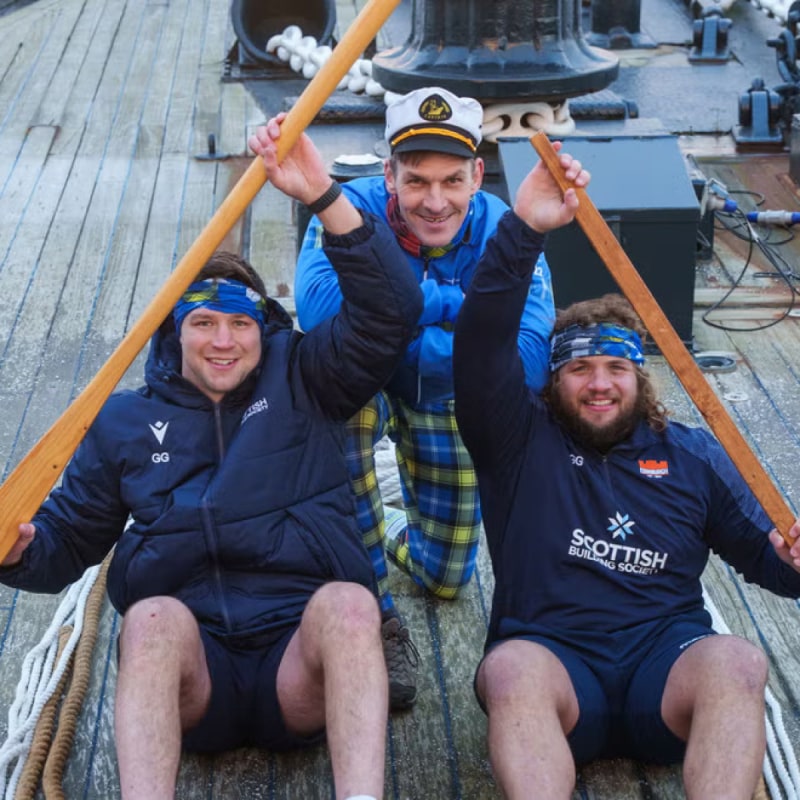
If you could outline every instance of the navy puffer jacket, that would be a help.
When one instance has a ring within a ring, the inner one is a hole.
[[[375,394],[392,373],[421,312],[420,290],[393,236],[384,225],[367,218],[364,227],[344,237],[329,237],[328,248],[347,299],[339,314],[306,336],[294,330],[289,315],[272,300],[260,367],[237,389],[216,405],[180,375],[180,346],[171,320],[154,337],[146,369],[146,386],[110,397],[65,472],[64,479],[33,520],[38,532],[19,565],[0,570],[1,582],[33,591],[59,591],[117,545],[107,580],[112,604],[122,613],[135,601],[154,595],[171,595],[183,601],[203,624],[220,635],[248,635],[276,632],[298,621],[311,593],[328,580],[352,580],[374,589],[373,572],[358,531],[344,453],[344,422]]]

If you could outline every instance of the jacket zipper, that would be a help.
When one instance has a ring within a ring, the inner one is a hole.
[[[418,365],[417,370],[417,394],[416,401],[417,405],[422,405],[422,378]],[[423,256],[422,261],[423,266],[422,281],[427,280],[428,274],[428,269],[430,260],[429,256]],[[421,327],[420,331],[424,330]]]
[[[225,599],[224,585],[219,562],[219,545],[216,527],[213,522],[213,517],[207,491],[203,496],[201,504],[203,518],[208,534],[207,538],[212,551],[213,568],[212,572],[219,598],[219,606],[225,627],[229,633],[233,633],[233,628]],[[219,453],[218,468],[222,463],[225,453],[225,447],[220,407],[220,403],[214,403],[214,420]]]

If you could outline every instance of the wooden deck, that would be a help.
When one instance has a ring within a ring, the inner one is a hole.
[[[30,3],[0,3],[0,399],[0,466],[5,477],[105,361],[249,163],[245,138],[266,115],[242,83],[222,81],[225,58],[233,43],[228,0],[36,0]],[[487,760],[484,717],[472,695],[472,675],[482,650],[493,585],[485,547],[477,575],[457,601],[432,601],[401,576],[393,574],[393,590],[421,653],[419,700],[412,712],[392,716],[388,725],[386,798],[498,798]],[[794,508],[800,489],[800,366],[800,320],[792,314],[761,332],[730,332],[704,324],[703,314],[740,270],[745,247],[729,234],[717,231],[715,260],[698,265],[694,333],[697,349],[735,353],[737,370],[708,378]],[[777,599],[744,583],[716,560],[707,571],[706,588],[731,629],[764,646],[773,664],[770,687],[780,704],[790,741],[800,742],[800,613],[796,602]],[[185,757],[177,795],[186,798],[332,798],[331,770],[324,746],[307,753],[279,756],[248,749],[214,757]],[[105,800],[119,795],[113,740],[113,703],[117,615],[104,604],[91,679],[66,774],[66,797]],[[225,242],[246,254],[266,278],[268,289],[291,309],[296,234],[291,204],[267,185]],[[45,632],[60,598],[23,594],[0,587],[0,738],[6,738],[7,718],[24,657]],[[737,156],[723,136],[703,155],[703,167],[733,188],[763,192],[768,208],[798,208],[797,188],[788,176],[788,154]],[[592,765],[581,772],[575,797],[599,800],[682,798],[680,771],[619,761]],[[783,281],[754,274],[772,268],[759,261],[711,319],[740,329],[777,320],[794,299]],[[314,126],[314,136],[330,159],[344,148],[365,150],[382,135],[377,120],[343,134],[341,126]],[[678,420],[701,421],[661,359],[652,361]],[[690,12],[677,0],[647,0],[645,10],[652,16],[656,2],[667,2],[691,39]],[[360,3],[339,0],[339,29],[346,27]],[[201,160],[211,133],[225,159]],[[276,96],[296,94],[296,81],[272,84]],[[789,264],[798,265],[799,247],[793,242],[781,247]],[[141,357],[123,380],[124,385],[140,384]]]

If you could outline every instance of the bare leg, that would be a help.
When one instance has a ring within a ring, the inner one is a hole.
[[[705,638],[695,643],[676,661],[669,674],[662,702],[662,715],[669,728],[688,743],[683,769],[687,798],[714,798],[718,800],[750,800],[756,787],[766,749],[764,695],[768,669],[765,654],[752,644],[736,636],[718,635]]]
[[[120,657],[115,706],[115,731],[122,795],[125,800],[173,798],[180,757],[182,731],[198,722],[208,705],[212,688],[197,624],[191,612],[179,601],[168,597],[155,597],[141,601],[130,608],[124,617],[120,639]]]
[[[539,797],[554,800],[570,798],[575,784],[575,765],[565,736],[576,724],[579,712],[578,703],[568,673],[559,660],[548,650],[540,645],[523,640],[512,640],[497,646],[485,657],[478,674],[477,689],[488,711],[488,738],[490,757],[495,777],[506,798],[524,798]]]
[[[329,583],[314,594],[305,611],[300,626],[288,646],[278,671],[277,684],[279,700],[287,727],[295,733],[307,734],[326,726],[337,799],[362,794],[380,798],[384,791],[385,736],[388,713],[388,683],[380,633],[381,619],[377,601],[367,589],[354,583]]]

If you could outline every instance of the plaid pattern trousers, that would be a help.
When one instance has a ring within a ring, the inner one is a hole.
[[[452,400],[415,409],[398,398],[381,392],[348,422],[347,443],[348,468],[356,499],[359,526],[376,574],[382,611],[390,611],[395,607],[388,588],[387,556],[419,585],[440,598],[453,599],[474,573],[479,542],[481,519],[477,481],[470,457],[457,430]],[[406,518],[406,528],[398,537],[386,538],[384,508],[375,467],[374,447],[384,435],[394,442]]]

